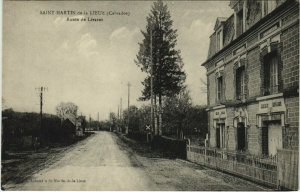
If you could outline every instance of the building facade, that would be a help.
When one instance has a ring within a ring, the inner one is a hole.
[[[230,2],[229,6],[233,9],[233,14],[228,18],[217,18],[213,33],[210,37],[208,59],[201,65],[207,68],[208,106],[209,146],[231,151],[243,151],[250,154],[272,156],[277,155],[277,149],[287,149],[298,150],[299,108],[299,0],[276,0],[272,1],[254,0],[238,0]]]

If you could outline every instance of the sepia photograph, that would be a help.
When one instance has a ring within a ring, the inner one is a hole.
[[[1,190],[6,191],[299,191],[299,0],[109,0],[105,1],[55,0],[2,0],[2,73],[1,170]]]

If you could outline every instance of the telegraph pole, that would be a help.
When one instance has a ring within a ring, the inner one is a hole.
[[[130,87],[131,85],[129,81],[127,85],[128,87],[128,124],[126,130],[126,134],[128,134],[129,126],[129,122],[130,118],[129,120],[130,114],[130,110],[129,112],[130,104]]]
[[[42,129],[43,131],[42,127],[43,111],[43,92],[49,89],[47,88],[42,86],[35,89],[38,90],[40,93],[39,92],[40,96],[39,94],[40,100],[40,138],[42,135]],[[47,135],[46,136],[47,138]]]

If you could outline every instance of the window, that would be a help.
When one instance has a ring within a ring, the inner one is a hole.
[[[264,61],[264,95],[268,95],[278,93],[278,58],[275,51],[265,56]]]
[[[236,23],[237,21],[236,25],[237,29],[236,27],[236,35],[237,37],[243,33],[244,31],[244,23],[243,25],[244,21],[243,14],[243,9],[241,10],[237,13]]]
[[[222,76],[218,78],[217,79],[217,99],[218,101],[222,100],[223,96],[223,77]]]
[[[222,49],[222,38],[223,40],[222,35],[222,30],[219,30],[217,33],[216,39],[217,37],[216,44],[217,51],[221,49]]]
[[[225,135],[225,123],[218,123],[216,129],[216,140],[217,148],[224,148],[226,147],[225,142],[226,138],[225,137],[226,133]]]
[[[236,99],[241,100],[245,99],[245,67],[241,67],[236,70]]]

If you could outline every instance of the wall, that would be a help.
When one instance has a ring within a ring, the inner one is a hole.
[[[224,71],[225,75],[225,99],[228,100],[233,100],[234,98],[235,89],[234,80],[235,76],[232,74],[234,74],[233,71],[233,62],[228,63],[225,67]]]
[[[259,107],[257,103],[255,103],[247,106],[247,110],[249,119],[250,126],[247,131],[248,131],[248,150],[250,154],[261,154],[261,130],[255,125],[257,124],[256,115]]]
[[[216,88],[215,77],[216,79],[215,73],[211,73],[208,77],[209,83],[209,87],[208,91],[209,95],[208,99],[209,101],[209,105],[212,106],[216,104]]]
[[[285,143],[284,144],[284,148],[291,149],[298,149],[299,143],[299,97],[294,97],[290,98],[286,98],[285,101],[286,106],[287,110],[287,117],[286,122],[289,126],[286,129],[286,135],[285,133],[286,138],[284,138]]]
[[[247,57],[247,71],[246,71],[248,75],[248,98],[259,96],[260,94],[261,79],[260,74],[260,51],[259,47],[257,47],[252,50],[248,52]]]
[[[216,147],[216,129],[214,127],[214,122],[213,118],[214,114],[214,111],[209,111],[209,146],[212,147]]]
[[[233,124],[234,112],[234,108],[228,108],[226,109],[227,117],[227,125],[225,126],[229,126],[228,135],[229,136],[228,139],[228,150],[236,150],[236,128],[234,128]]]
[[[285,89],[289,89],[295,87],[299,87],[299,24],[297,24],[290,28],[289,28],[282,33],[281,40],[283,44],[283,50],[282,57],[283,65],[283,69],[282,73],[284,85],[283,88]]]

